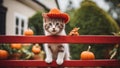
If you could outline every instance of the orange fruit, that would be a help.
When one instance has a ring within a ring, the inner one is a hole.
[[[11,46],[11,48],[17,49],[21,49],[22,48],[22,44],[18,43],[12,43]]]
[[[0,60],[3,59],[1,60],[6,59],[7,59],[9,55],[9,53],[5,50],[0,50]]]
[[[91,60],[95,59],[95,56],[92,52],[88,51],[83,51],[80,56],[81,59],[84,60]]]
[[[32,29],[29,28],[25,30],[24,33],[25,36],[32,36],[34,33]]]
[[[92,46],[88,46],[88,47],[87,51],[83,51],[80,55],[80,58],[83,60],[91,60],[95,59],[95,57],[94,53],[90,51],[91,47]]]
[[[36,54],[40,53],[41,51],[41,47],[37,44],[32,47],[32,52]]]

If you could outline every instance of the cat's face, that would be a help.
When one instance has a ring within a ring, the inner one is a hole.
[[[54,19],[46,18],[44,21],[44,25],[43,25],[45,30],[52,35],[56,35],[62,31],[64,27],[64,23],[62,22],[65,22],[61,19]]]

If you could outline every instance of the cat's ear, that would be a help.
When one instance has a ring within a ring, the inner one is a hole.
[[[45,22],[46,23],[47,22],[47,18],[48,18],[46,13],[42,13],[44,23]]]
[[[48,17],[46,13],[42,13],[43,18],[44,18]]]
[[[42,13],[44,23],[45,21],[45,24],[48,20],[49,22],[49,18],[46,13]]]

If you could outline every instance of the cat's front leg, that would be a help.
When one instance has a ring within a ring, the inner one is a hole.
[[[59,65],[63,64],[65,56],[65,50],[63,45],[59,45],[58,47],[59,51],[58,49],[58,54],[57,58],[56,63]]]
[[[52,54],[51,50],[48,44],[44,44],[45,51],[46,53],[46,57],[45,62],[47,63],[51,63],[53,61]]]

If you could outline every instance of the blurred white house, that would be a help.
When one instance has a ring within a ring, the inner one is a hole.
[[[49,7],[46,7],[45,2],[44,0],[40,1],[36,0],[0,0],[0,35],[22,35],[24,30],[27,29],[28,25],[28,21],[29,17],[30,17],[36,13],[37,11],[41,11],[48,10],[53,7],[58,7],[54,4],[56,4],[55,0],[54,0],[51,2],[49,3],[53,5],[49,5]]]

